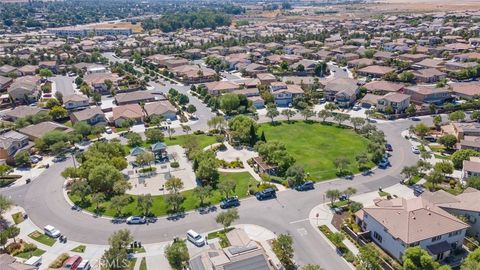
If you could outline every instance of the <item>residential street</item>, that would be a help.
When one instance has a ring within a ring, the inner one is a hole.
[[[296,261],[301,264],[312,263],[317,263],[328,269],[350,269],[344,262],[328,245],[309,224],[308,216],[312,208],[325,201],[324,196],[326,190],[333,188],[343,190],[350,186],[356,187],[359,194],[375,190],[381,187],[387,187],[400,181],[400,172],[403,166],[415,163],[418,157],[409,151],[410,143],[400,136],[401,131],[407,129],[413,122],[406,120],[400,120],[395,122],[378,124],[379,128],[385,131],[388,140],[394,148],[394,152],[391,158],[392,167],[386,170],[376,170],[372,176],[357,176],[352,180],[337,180],[318,183],[315,190],[302,193],[292,190],[280,192],[276,200],[264,201],[258,201],[253,197],[243,200],[239,210],[240,218],[236,223],[249,224],[259,224],[276,233],[290,233],[294,238],[296,253]],[[60,175],[61,171],[66,167],[74,165],[71,159],[54,165],[30,184],[1,192],[10,198],[25,209],[34,223],[40,227],[50,224],[55,226],[63,232],[71,239],[76,241],[94,244],[105,244],[109,236],[113,231],[123,228],[130,228],[136,239],[146,243],[152,243],[170,240],[177,236],[183,237],[187,230],[193,229],[199,232],[206,232],[220,227],[214,220],[216,213],[202,215],[198,213],[187,213],[185,217],[174,220],[170,220],[165,217],[159,218],[157,222],[153,224],[136,226],[121,224],[114,224],[108,219],[95,217],[72,210],[66,201],[62,189],[64,180]],[[432,121],[428,118],[424,121]]]

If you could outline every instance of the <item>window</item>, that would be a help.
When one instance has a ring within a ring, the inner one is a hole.
[[[460,234],[461,232],[461,230],[457,230],[459,231],[451,232],[449,233],[449,237],[452,237]]]
[[[378,242],[382,243],[382,236],[380,235],[376,232],[374,232],[374,237]]]
[[[442,236],[440,235],[432,238],[432,242],[434,242],[440,240]]]

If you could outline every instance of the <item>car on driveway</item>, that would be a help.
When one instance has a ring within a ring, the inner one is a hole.
[[[237,196],[235,196],[233,197],[227,198],[221,201],[220,204],[220,208],[224,209],[234,207],[236,207],[240,206],[240,202]]]
[[[146,222],[146,218],[144,217],[135,216],[131,216],[127,218],[126,221],[127,224],[145,224]]]
[[[264,200],[274,198],[276,197],[276,193],[275,189],[271,188],[268,188],[264,190],[256,193],[255,196],[258,200]]]
[[[314,182],[312,181],[306,181],[301,184],[297,185],[295,188],[295,190],[300,191],[305,191],[309,190],[314,189]]]
[[[388,159],[386,158],[384,158],[379,162],[378,167],[382,169],[386,169],[387,167],[391,166],[391,165]]]
[[[206,244],[205,238],[196,232],[192,230],[188,230],[190,231],[187,231],[187,240],[193,243],[195,246],[200,247]]]
[[[413,153],[416,154],[420,154],[420,149],[419,151],[418,147],[414,146],[412,146],[412,148],[411,148]]]
[[[425,189],[420,185],[416,184],[411,187],[413,190],[414,191],[414,195],[418,197],[419,196],[423,193],[424,193]]]
[[[60,237],[61,234],[60,231],[51,225],[48,225],[44,227],[44,231],[45,235],[50,236],[48,237],[56,238]]]
[[[53,162],[57,163],[58,162],[62,162],[66,160],[66,156],[64,155],[59,155],[61,156],[56,156],[53,160]]]
[[[357,111],[361,110],[361,107],[358,105],[354,105],[352,109],[355,111]]]

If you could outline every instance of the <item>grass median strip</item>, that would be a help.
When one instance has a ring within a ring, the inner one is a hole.
[[[28,235],[29,237],[38,242],[48,246],[52,246],[55,244],[56,240],[52,238],[45,235],[38,231],[34,231]]]
[[[16,255],[16,257],[18,257],[24,259],[28,259],[34,256],[40,256],[44,254],[45,252],[44,250],[40,249],[35,249],[37,250],[27,252],[23,252]]]
[[[84,253],[86,249],[86,246],[84,245],[80,245],[76,247],[71,250],[71,251],[79,253]]]

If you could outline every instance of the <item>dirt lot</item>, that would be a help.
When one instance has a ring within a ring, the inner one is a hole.
[[[96,28],[130,28],[135,33],[139,33],[143,30],[140,23],[134,24],[133,24],[129,22],[118,22],[114,23],[105,23],[90,25],[93,26]]]

